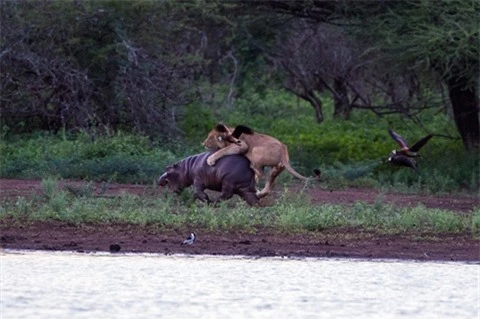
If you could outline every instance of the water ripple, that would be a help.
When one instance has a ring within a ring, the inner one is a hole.
[[[0,309],[2,318],[187,318],[408,318],[477,318],[479,311],[479,265],[464,263],[432,263],[422,262],[343,260],[306,258],[302,259],[221,257],[209,256],[168,256],[149,254],[92,254],[29,252],[8,251],[0,255],[1,277],[1,290]]]

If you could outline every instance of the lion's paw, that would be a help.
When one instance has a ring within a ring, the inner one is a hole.
[[[210,157],[208,158],[207,159],[207,164],[210,166],[214,166],[216,162],[214,161],[216,160],[210,158]]]

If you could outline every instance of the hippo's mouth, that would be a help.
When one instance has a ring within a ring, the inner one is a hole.
[[[164,187],[162,186],[166,186],[168,184],[168,180],[162,180],[158,182],[158,185]]]
[[[168,185],[170,191],[174,191],[173,192],[178,194],[178,192],[179,194],[182,190],[183,189],[174,183],[169,183],[169,180],[167,179],[159,179],[158,184],[158,186],[163,187]]]
[[[159,186],[164,186],[168,184],[168,172],[163,173],[160,177],[159,177],[157,182]]]

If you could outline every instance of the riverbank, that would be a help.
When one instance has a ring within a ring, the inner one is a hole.
[[[257,257],[274,256],[297,257],[331,257],[376,259],[380,258],[399,259],[457,261],[480,261],[480,238],[467,227],[463,231],[433,232],[417,227],[403,228],[377,228],[345,227],[316,228],[312,231],[288,229],[282,232],[269,227],[249,226],[243,221],[243,228],[232,226],[222,231],[211,231],[220,228],[211,226],[197,229],[188,229],[183,222],[167,224],[158,219],[145,220],[143,224],[129,217],[119,219],[120,212],[115,213],[115,219],[125,222],[79,222],[71,211],[70,220],[58,221],[54,217],[35,218],[21,217],[23,213],[19,212],[0,219],[0,247],[7,249],[22,249],[87,252],[110,251],[110,246],[119,248],[119,253],[132,252],[175,254],[243,255]],[[414,207],[419,204],[429,208],[450,210],[461,215],[468,214],[479,206],[479,196],[437,196],[417,194],[382,193],[373,189],[324,190],[319,188],[311,188],[306,191],[313,209],[324,204],[345,205],[345,209],[357,202],[374,204],[381,197],[383,202],[400,207]],[[158,190],[148,186],[138,185],[88,183],[90,198],[111,198],[112,202],[104,203],[108,208],[91,204],[90,210],[81,210],[86,216],[112,214],[113,203],[118,203],[124,195],[129,194],[142,198],[159,198]],[[41,206],[45,199],[44,188],[39,180],[0,180],[0,200],[7,202],[15,201],[19,198],[37,198],[36,203]],[[55,185],[58,189],[71,191],[85,188],[85,182],[61,181]],[[198,240],[191,246],[180,245],[190,232],[196,232]],[[125,200],[124,205],[131,207],[127,212],[149,204]],[[180,213],[172,206],[173,215],[167,214],[165,218]],[[205,212],[199,212],[192,216],[202,217]],[[148,215],[148,211],[144,211],[134,216]],[[156,210],[151,212],[152,216],[161,213]],[[230,214],[243,212],[232,210]],[[211,215],[227,223],[219,216]],[[63,204],[66,209],[72,204]],[[449,223],[450,219],[446,220],[441,222]],[[275,198],[275,193],[269,199]]]
[[[197,235],[197,241],[192,245],[181,245],[188,233],[177,230],[162,230],[157,227],[140,227],[132,225],[83,225],[77,226],[55,221],[22,223],[12,220],[3,220],[0,224],[0,246],[5,249],[17,249],[89,252],[107,252],[114,248],[119,249],[118,253],[141,253],[180,254],[241,255],[259,257],[323,257],[379,259],[401,259],[425,261],[480,261],[480,240],[472,238],[469,234],[421,236],[407,235],[388,235],[363,232],[355,229],[340,229],[321,232],[296,234],[277,234],[265,229],[254,233],[230,232],[214,232],[198,229],[192,229]]]

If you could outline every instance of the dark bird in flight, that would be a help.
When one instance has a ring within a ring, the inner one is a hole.
[[[391,163],[399,166],[403,166],[410,167],[416,171],[418,174],[418,169],[416,161],[411,157],[402,154],[394,153],[394,151],[393,151],[388,158],[387,161]]]
[[[418,172],[416,161],[415,162],[414,157],[419,157],[418,151],[431,139],[433,135],[429,134],[418,141],[414,145],[410,147],[408,145],[405,141],[402,136],[390,129],[389,128],[389,133],[394,140],[400,145],[401,149],[397,150],[393,150],[389,156],[387,161],[392,163],[396,165],[410,167]]]

